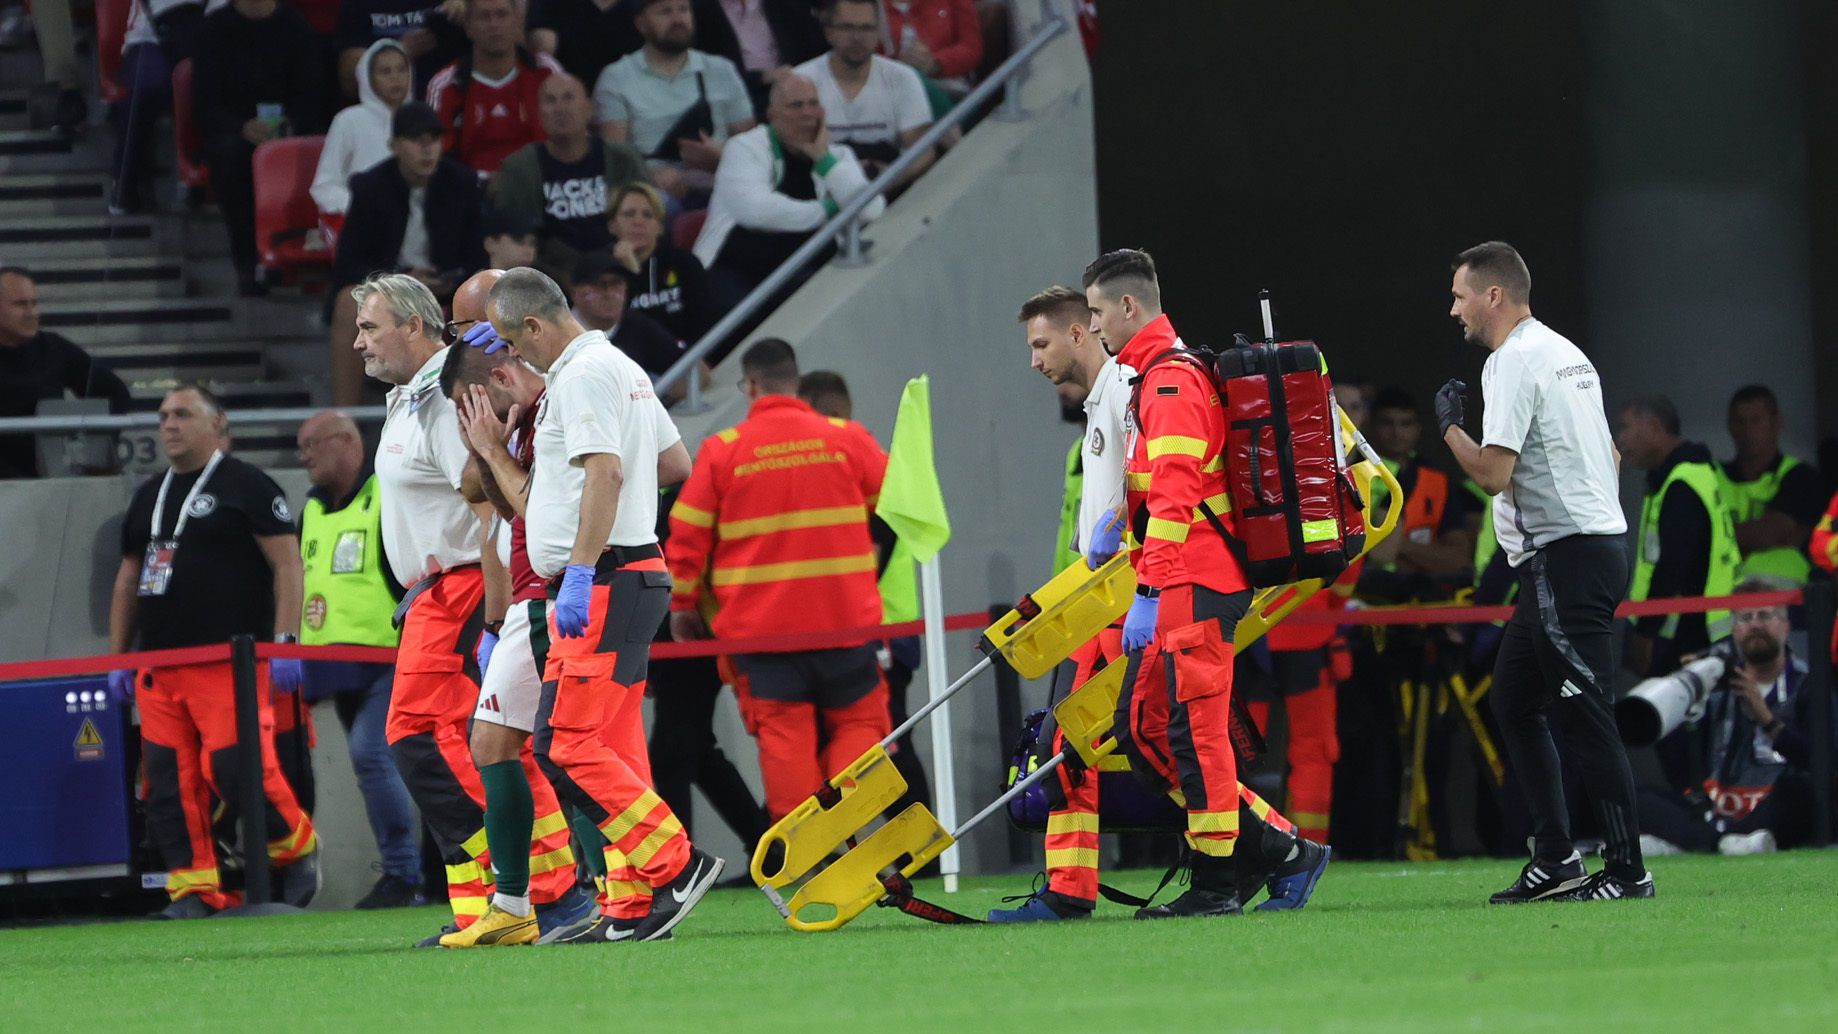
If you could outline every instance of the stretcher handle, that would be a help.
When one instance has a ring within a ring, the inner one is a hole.
[[[952,683],[938,696],[930,700],[880,742],[882,748],[890,747],[955,694],[993,664],[993,656],[985,656],[967,672]]]

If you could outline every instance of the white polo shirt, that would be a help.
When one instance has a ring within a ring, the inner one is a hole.
[[[1083,477],[1076,546],[1082,550],[1090,541],[1093,531],[1101,519],[1122,506],[1125,494],[1124,470],[1127,453],[1126,441],[1130,418],[1131,381],[1136,375],[1133,368],[1120,362],[1113,356],[1107,358],[1097,375],[1084,404],[1088,424],[1082,446]]]
[[[455,406],[439,389],[439,375],[448,350],[437,351],[409,382],[389,390],[385,418],[374,463],[382,502],[380,522],[385,550],[396,580],[406,589],[427,575],[480,562],[479,521],[459,492],[469,454],[459,432]]]
[[[659,455],[682,438],[659,400],[645,371],[597,330],[588,330],[572,341],[547,371],[547,390],[538,409],[535,430],[535,460],[526,512],[526,535],[532,568],[542,578],[552,578],[566,568],[579,527],[581,501],[585,483],[584,456],[609,453],[620,458],[623,477],[614,524],[606,543],[610,546],[638,546],[657,542],[655,530],[658,499],[657,467]]]
[[[795,67],[794,71],[815,84],[833,142],[853,144],[890,143],[898,146],[901,134],[933,122],[932,111],[919,75],[912,67],[879,55],[872,55],[866,81],[854,98],[846,97],[837,81],[827,53]]]
[[[1628,527],[1620,505],[1612,439],[1606,419],[1600,378],[1590,360],[1568,339],[1528,316],[1487,360],[1482,373],[1483,447],[1494,444],[1519,454],[1509,486],[1493,499],[1495,535],[1512,566],[1517,567],[1532,553],[1557,539],[1577,535],[1623,535]]]

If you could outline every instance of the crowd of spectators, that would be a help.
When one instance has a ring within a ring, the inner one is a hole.
[[[445,302],[459,280],[493,260],[481,233],[487,224],[532,227],[536,265],[568,287],[580,262],[610,248],[630,279],[626,297],[687,343],[704,331],[917,139],[968,87],[1006,38],[1007,6],[1001,1],[911,0],[383,0],[342,0],[329,32],[317,32],[291,0],[143,0],[130,5],[119,76],[125,95],[112,112],[118,140],[111,210],[131,214],[154,204],[158,121],[169,111],[196,132],[180,134],[182,157],[208,171],[208,192],[222,211],[239,291],[256,296],[269,290],[255,225],[254,150],[269,139],[324,136],[310,191],[320,222],[307,247],[323,250],[333,298],[370,271],[412,272]],[[328,304],[334,402],[359,402],[363,382],[350,358],[350,313]],[[932,164],[928,152],[885,194],[893,197]]]

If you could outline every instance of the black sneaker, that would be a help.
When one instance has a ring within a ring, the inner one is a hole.
[[[688,915],[719,877],[725,866],[724,860],[692,847],[690,857],[680,873],[667,884],[654,890],[650,913],[639,923],[635,933],[637,941],[660,940]]]
[[[1596,901],[1626,899],[1650,899],[1655,897],[1654,882],[1650,872],[1644,873],[1638,881],[1629,881],[1602,871],[1591,875],[1576,889],[1562,896],[1561,901]]]
[[[413,947],[420,948],[441,948],[440,940],[444,936],[458,931],[459,927],[456,923],[449,923],[442,926],[439,931],[417,942]]]
[[[1527,903],[1555,898],[1575,890],[1585,884],[1589,877],[1580,854],[1573,851],[1569,857],[1557,863],[1546,862],[1534,859],[1524,867],[1518,879],[1509,887],[1490,896],[1490,904]]]
[[[418,880],[412,881],[398,875],[385,873],[378,880],[371,890],[354,904],[356,909],[365,910],[421,906],[428,903],[423,886]]]
[[[1140,909],[1135,914],[1136,919],[1155,919],[1242,915],[1243,911],[1236,891],[1210,890],[1195,886],[1170,902]]]
[[[151,918],[162,920],[179,920],[207,918],[216,914],[219,910],[212,907],[195,894],[190,894],[173,901],[160,911],[154,914]]]
[[[644,919],[624,919],[609,917],[596,911],[594,915],[580,922],[552,930],[538,939],[538,945],[579,945],[630,942],[637,940],[637,933]],[[671,934],[667,931],[651,940],[671,940]]]

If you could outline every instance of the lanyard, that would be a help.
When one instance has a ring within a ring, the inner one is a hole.
[[[175,542],[179,539],[189,518],[192,505],[223,457],[223,453],[220,448],[214,452],[183,501],[181,512],[170,537]],[[170,467],[162,482],[153,511],[150,538],[159,540],[164,507],[174,474]]]

